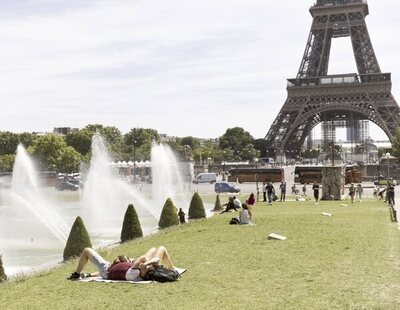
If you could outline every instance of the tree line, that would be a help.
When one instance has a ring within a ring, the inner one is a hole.
[[[216,139],[203,139],[190,136],[182,137],[167,137],[154,129],[146,128],[132,128],[128,133],[122,134],[120,130],[113,126],[105,126],[98,124],[91,124],[81,129],[72,131],[64,136],[53,133],[38,135],[31,133],[15,133],[7,131],[0,131],[0,172],[12,172],[18,144],[22,144],[36,160],[41,171],[53,171],[65,173],[79,172],[81,165],[89,162],[91,158],[91,142],[93,135],[97,132],[105,139],[112,157],[116,160],[125,161],[133,160],[133,153],[135,153],[135,160],[150,160],[151,145],[153,141],[166,143],[184,159],[192,158],[195,162],[220,163],[226,161],[252,160],[254,158],[265,156],[266,145],[264,139],[254,139],[251,134],[240,127],[229,128],[222,136]]]

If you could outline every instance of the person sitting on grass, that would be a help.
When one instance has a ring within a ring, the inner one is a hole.
[[[225,210],[223,210],[220,214],[227,212],[229,212],[231,210],[237,211],[237,208],[235,204],[234,205],[234,201],[235,197],[229,197],[228,202],[222,205],[222,206],[226,206]]]
[[[240,225],[249,224],[251,223],[252,215],[250,211],[248,209],[248,205],[244,203],[243,205],[242,203],[242,209],[239,213],[239,223]]]
[[[246,201],[247,204],[252,206],[255,205],[256,201],[254,193],[251,193],[249,197]]]
[[[100,276],[104,279],[113,280],[142,281],[146,276],[149,270],[153,269],[162,262],[163,262],[166,267],[170,269],[175,269],[168,252],[164,245],[157,248],[154,247],[150,249],[143,255],[136,259],[131,259],[124,255],[118,255],[113,262],[109,262],[99,255],[96,251],[91,248],[85,248],[80,256],[77,268],[68,278],[70,280],[77,280],[88,277],[96,277]],[[90,260],[97,270],[96,272],[87,274],[82,272]]]

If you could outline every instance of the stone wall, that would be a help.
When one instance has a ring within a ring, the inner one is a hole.
[[[340,200],[344,193],[345,177],[345,169],[341,166],[326,166],[322,168],[322,200]]]

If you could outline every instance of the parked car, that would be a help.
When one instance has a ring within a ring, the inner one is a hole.
[[[217,178],[216,173],[199,173],[195,178],[193,181],[193,183],[197,184],[200,183],[211,183],[209,184],[215,183]]]
[[[240,188],[235,185],[235,184],[227,182],[216,182],[214,185],[214,189],[216,193],[238,193],[240,192]]]
[[[77,191],[79,188],[79,186],[69,181],[65,180],[63,180],[56,184],[55,188],[57,189],[55,190],[61,191],[68,190],[73,191]]]

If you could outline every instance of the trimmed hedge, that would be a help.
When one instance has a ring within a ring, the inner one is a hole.
[[[203,202],[199,194],[197,193],[198,192],[194,193],[191,200],[188,215],[190,220],[191,219],[196,219],[205,218],[206,216],[206,214]]]
[[[213,211],[222,211],[223,209],[221,204],[219,194],[218,196],[217,194],[216,199]]]
[[[64,250],[63,257],[65,261],[71,258],[78,257],[86,247],[92,247],[89,235],[86,229],[82,218],[78,216],[73,224]]]
[[[2,256],[1,254],[0,257],[0,283],[8,281],[7,280],[7,275],[6,275],[3,267]]]
[[[168,198],[165,203],[163,207],[158,225],[159,225],[159,228],[165,228],[177,225],[179,225],[179,218],[177,214],[177,210],[175,206],[170,198]]]
[[[126,211],[121,232],[121,242],[124,242],[138,238],[143,237],[143,234],[140,222],[136,211],[133,205],[134,204],[129,204]]]

